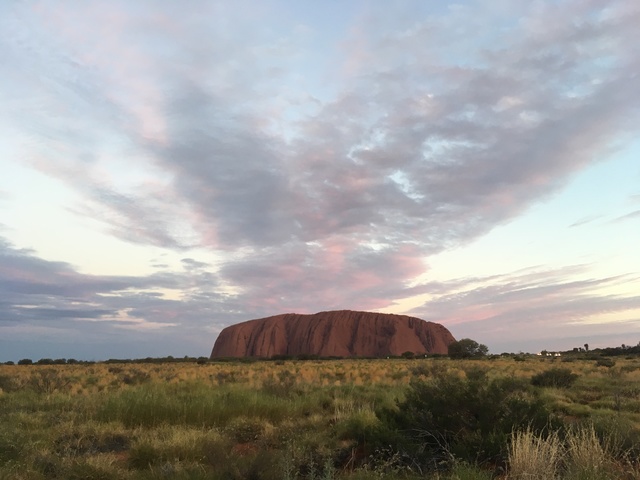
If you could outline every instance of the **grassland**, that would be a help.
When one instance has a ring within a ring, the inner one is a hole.
[[[493,478],[640,479],[640,359],[619,357],[613,362],[577,356],[573,358],[504,357],[478,360],[418,359],[287,361],[146,364],[0,365],[0,479],[7,479],[300,479],[488,479]],[[545,428],[515,420],[517,411],[547,415]],[[450,436],[443,431],[452,424],[461,425]],[[557,369],[573,375],[565,382]],[[552,382],[543,381],[550,370]],[[503,406],[501,396],[510,398]]]

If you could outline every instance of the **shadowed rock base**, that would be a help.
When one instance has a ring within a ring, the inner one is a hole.
[[[244,322],[227,327],[221,332],[214,345],[211,358],[230,357],[270,357],[276,355],[317,355],[322,357],[337,356],[343,357],[356,356],[368,357],[397,356],[409,351],[418,354],[446,354],[449,344],[455,340],[451,333],[442,325],[411,316],[343,310],[316,313],[311,315],[295,314],[285,314]]]

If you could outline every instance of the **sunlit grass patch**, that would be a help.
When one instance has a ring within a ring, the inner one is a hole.
[[[610,468],[609,479],[637,478],[637,459],[640,455],[640,361],[616,357],[613,367],[597,366],[595,360],[551,361],[524,356],[517,362],[512,356],[492,359],[455,361],[444,358],[319,360],[315,361],[285,360],[245,363],[232,361],[215,363],[55,365],[37,366],[0,366],[0,381],[7,387],[0,395],[0,479],[92,478],[143,479],[180,478],[291,480],[369,478],[467,480],[488,479],[507,451],[507,440],[496,440],[495,455],[485,462],[476,461],[483,453],[474,451],[474,429],[460,429],[449,441],[445,467],[437,471],[418,469],[419,445],[401,438],[417,431],[427,435],[431,428],[421,402],[417,402],[400,430],[390,421],[410,394],[415,380],[451,391],[429,390],[431,397],[442,397],[443,415],[454,408],[459,416],[469,401],[454,388],[469,381],[477,387],[483,415],[499,405],[507,390],[512,398],[511,409],[538,398],[549,410],[552,418],[564,420],[564,426],[554,423],[564,450],[556,472],[558,478],[598,478],[599,467],[590,467],[585,459]],[[568,366],[579,378],[568,387],[532,387],[530,379],[552,368]],[[582,424],[592,425],[605,460],[598,463],[593,435],[582,438],[576,433]],[[577,446],[571,446],[569,434],[573,434]],[[424,448],[425,436],[416,437]],[[488,385],[502,386],[487,390]]]
[[[250,416],[272,421],[277,421],[289,415],[299,413],[300,409],[305,406],[305,399],[301,398],[285,399],[265,394],[259,391],[244,390],[232,387],[214,389],[201,384],[169,385],[168,386],[151,385],[122,391],[107,397],[98,409],[97,418],[106,421],[120,421],[128,427],[142,426],[149,427],[165,424],[177,424],[209,427],[226,425],[230,420],[239,416]]]

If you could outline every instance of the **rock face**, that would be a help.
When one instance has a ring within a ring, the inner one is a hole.
[[[270,357],[276,355],[300,355],[337,356],[346,357],[351,356],[378,357],[392,355],[396,356],[408,351],[418,354],[433,353],[446,354],[449,344],[455,340],[451,333],[442,325],[409,316],[344,310],[315,313],[311,315],[295,314],[285,314],[248,321],[230,326],[222,330],[214,345],[211,358],[228,357]]]

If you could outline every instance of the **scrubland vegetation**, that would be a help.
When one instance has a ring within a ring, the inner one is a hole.
[[[0,365],[0,479],[250,479],[254,480],[387,479],[640,479],[640,359],[634,356],[610,358],[579,354],[569,358],[541,358],[521,355],[477,359],[413,358],[374,360],[287,360],[252,362],[228,362],[49,364]]]

